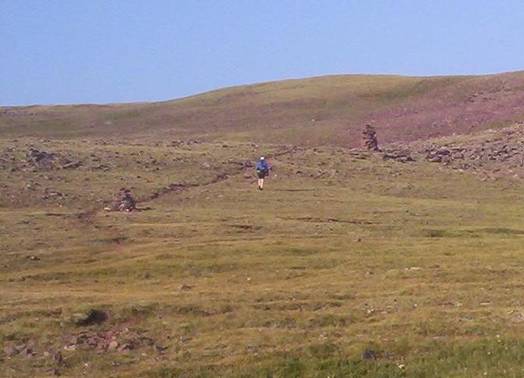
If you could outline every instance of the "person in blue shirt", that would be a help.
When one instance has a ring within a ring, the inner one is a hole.
[[[258,189],[263,191],[264,179],[267,175],[268,176],[270,168],[269,164],[267,162],[264,157],[260,157],[260,158],[256,165],[256,171],[258,179]]]

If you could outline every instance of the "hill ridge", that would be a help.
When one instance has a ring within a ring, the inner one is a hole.
[[[368,75],[360,74],[319,76],[302,79],[291,79],[237,86],[205,92],[200,94],[167,101],[118,104],[93,104],[15,107],[3,107],[0,111],[0,137],[17,137],[28,136],[62,138],[87,137],[110,137],[158,140],[197,137],[207,140],[228,139],[235,141],[257,141],[271,143],[278,142],[307,145],[340,145],[354,147],[359,144],[358,133],[366,123],[374,124],[384,142],[406,142],[450,135],[454,133],[465,134],[524,121],[524,71],[475,76],[432,76],[428,77],[389,75]]]

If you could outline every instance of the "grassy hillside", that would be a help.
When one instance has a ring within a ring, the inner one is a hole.
[[[375,124],[382,142],[409,141],[431,137],[473,132],[488,128],[503,126],[524,120],[524,72],[497,75],[469,77],[433,77],[425,78],[390,76],[332,76],[276,82],[224,89],[174,101],[151,103],[112,105],[39,106],[20,108],[4,108],[0,113],[0,136],[9,137],[31,136],[67,138],[82,137],[101,137],[138,138],[152,140],[190,138],[213,140],[221,139],[311,145],[332,144],[355,147],[359,142],[359,133],[363,125],[369,122]]]
[[[46,141],[22,138],[2,141],[0,244],[0,346],[0,377],[62,376],[229,377],[347,377],[522,376],[524,363],[522,290],[524,221],[521,200],[523,181],[504,178],[482,183],[476,176],[422,161],[404,164],[361,152],[332,147],[290,149],[286,146],[243,143],[155,143],[125,144],[120,141]],[[23,162],[29,146],[57,154],[57,158],[83,163],[75,168],[38,168]],[[132,187],[142,212],[112,213],[101,210],[121,186]],[[263,153],[270,156],[275,169],[263,192],[256,191],[253,169],[244,163]]]
[[[524,367],[523,247],[524,133],[523,129],[524,73],[477,77],[406,78],[402,77],[338,76],[289,81],[226,89],[175,101],[151,104],[92,105],[0,109],[0,377],[90,376],[149,377],[523,377]],[[358,144],[363,123],[374,122],[384,151],[372,153],[346,147]],[[129,188],[137,199],[139,211],[129,213],[104,211],[120,188]],[[264,191],[257,191],[253,163],[262,154],[275,166]]]

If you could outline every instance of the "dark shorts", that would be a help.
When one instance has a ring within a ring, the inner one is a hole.
[[[266,170],[258,170],[256,171],[258,179],[262,179],[264,178],[268,175],[268,171]]]

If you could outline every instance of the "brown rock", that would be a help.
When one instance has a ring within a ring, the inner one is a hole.
[[[32,347],[28,346],[25,346],[20,353],[22,356],[27,357],[33,357],[35,354]]]
[[[3,348],[4,354],[8,357],[12,357],[18,354],[19,353],[18,349],[11,345],[7,345]]]
[[[106,312],[99,310],[95,309],[91,309],[85,313],[79,315],[75,321],[75,324],[79,326],[85,326],[95,324],[99,324],[103,322],[108,319],[108,315]]]
[[[363,351],[362,355],[362,359],[365,360],[374,360],[378,358],[377,352],[369,348],[367,348]]]
[[[128,351],[133,349],[132,345],[128,343],[125,343],[121,345],[120,346],[118,349],[119,352],[123,352]]]
[[[115,340],[112,340],[109,344],[108,346],[108,350],[113,351],[111,350],[115,350],[119,347],[119,343]]]
[[[26,258],[32,261],[38,261],[41,259],[37,256],[33,255],[28,255],[30,256],[26,256]]]

